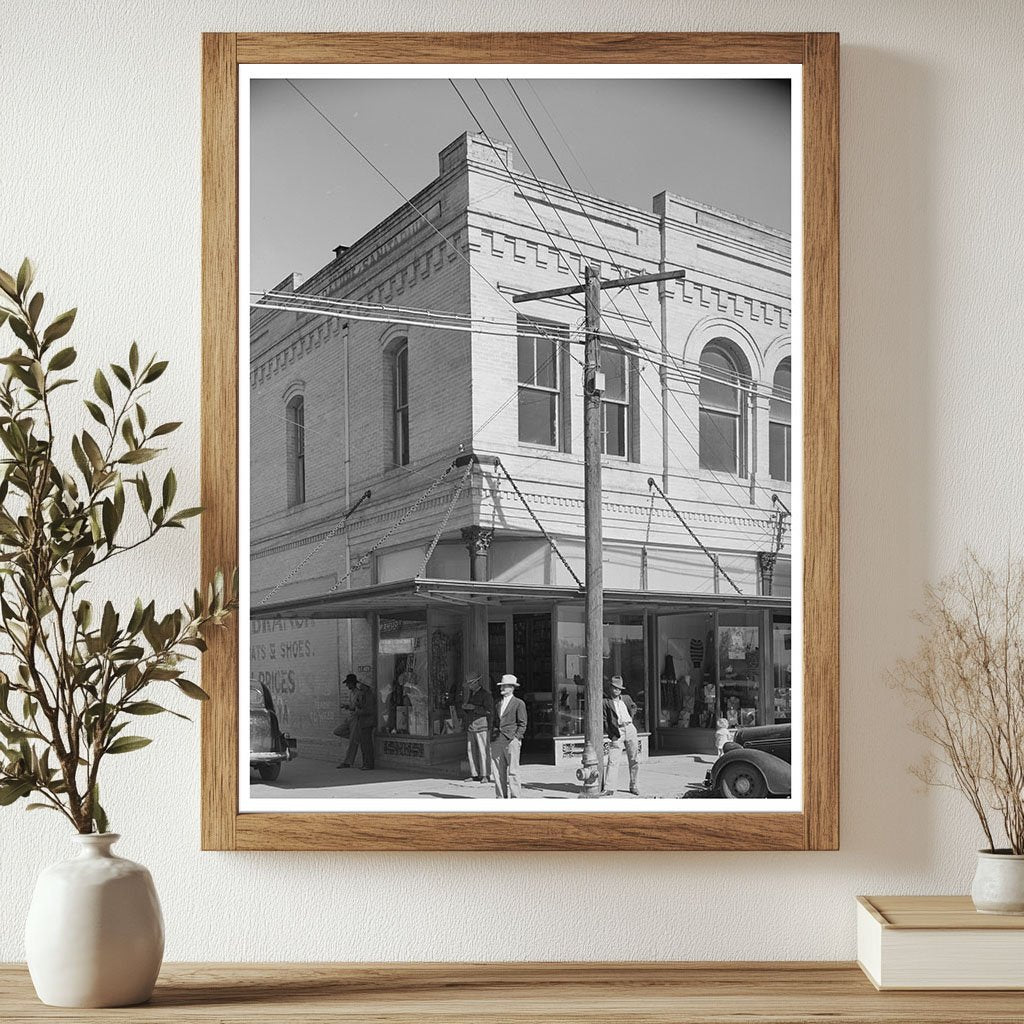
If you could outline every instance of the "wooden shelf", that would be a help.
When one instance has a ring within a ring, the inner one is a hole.
[[[394,964],[180,964],[166,964],[152,1002],[143,1006],[116,1010],[61,1010],[38,1003],[24,965],[0,965],[0,1019],[9,1024],[46,1021],[117,1022],[129,1024],[269,1021],[275,1024],[321,1024],[358,1021],[448,1024],[537,1024],[612,1021],[634,1024],[755,1024],[760,1021],[775,1024],[912,1024],[1019,1024],[1024,1018],[1024,992],[877,992],[853,963],[836,963]]]

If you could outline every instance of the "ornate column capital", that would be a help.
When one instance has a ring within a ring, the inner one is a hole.
[[[494,536],[494,530],[475,525],[461,528],[461,536],[471,556],[476,555],[486,555],[488,551]]]

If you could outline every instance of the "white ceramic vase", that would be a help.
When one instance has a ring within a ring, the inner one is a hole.
[[[79,855],[44,869],[38,878],[26,925],[26,961],[38,996],[44,1004],[67,1007],[113,1007],[139,1004],[150,998],[161,966],[164,946],[163,918],[151,876],[145,867],[114,855],[110,848],[120,837],[114,833],[73,836],[81,848]]]
[[[982,913],[1024,915],[1024,855],[1017,855],[1007,851],[979,851],[977,868],[971,891],[972,898],[976,909]]]

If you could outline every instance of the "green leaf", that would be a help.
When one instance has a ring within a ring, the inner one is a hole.
[[[181,691],[186,695],[195,700],[202,701],[209,700],[209,695],[206,691],[196,684],[184,679],[180,679],[175,682]]]
[[[92,475],[92,470],[89,461],[77,436],[73,436],[71,443],[72,454],[75,462],[82,475],[87,481],[91,481]]]
[[[130,347],[129,358],[129,365],[133,375],[137,373],[139,362],[139,352],[137,344],[134,340]]]
[[[93,385],[96,393],[102,401],[112,409],[114,406],[113,398],[108,381],[101,370],[97,368],[94,378]]]
[[[151,435],[152,438],[163,436],[172,432],[182,426],[181,421],[175,421],[162,424],[155,428]]]
[[[104,646],[109,648],[117,629],[117,618],[115,610],[111,602],[107,601],[104,606],[100,630],[100,637]]]
[[[126,464],[137,464],[149,461],[158,455],[158,449],[144,448],[139,448],[134,450],[127,452],[116,461]]]
[[[113,502],[109,499],[105,499],[102,504],[102,519],[103,533],[108,546],[113,546],[115,536],[118,524],[116,513]]]
[[[169,507],[172,503],[175,497],[177,484],[173,468],[170,468],[165,477],[162,488],[162,503],[165,507]]]
[[[48,371],[55,371],[62,370],[73,364],[77,357],[77,351],[72,347],[67,347],[57,352],[52,358],[48,366]]]
[[[111,371],[121,384],[126,388],[131,388],[131,378],[126,370],[121,366],[117,364],[110,364]]]
[[[31,286],[35,272],[34,266],[27,256],[23,261],[19,270],[16,283],[19,296],[23,296]]]
[[[178,511],[166,525],[179,524],[184,520],[200,515],[204,509],[200,506],[198,507],[189,507]]]
[[[85,453],[88,457],[91,464],[96,471],[103,469],[105,462],[101,451],[98,445],[87,431],[82,433],[82,443]]]
[[[0,783],[0,806],[7,806],[14,803],[15,801],[31,792],[34,787],[33,781],[29,779],[27,780],[20,780],[4,783]]]
[[[53,805],[46,803],[34,802],[28,804],[24,809],[28,811],[43,809],[59,812],[59,809]]]
[[[163,373],[168,365],[168,361],[158,361],[152,365],[145,375],[143,382],[147,384],[152,382],[159,378]]]
[[[42,309],[44,297],[42,292],[38,292],[32,297],[28,308],[30,324],[34,329],[38,321],[39,315]]]
[[[75,319],[77,312],[77,308],[73,308],[58,316],[46,329],[43,334],[43,341],[48,344],[64,336],[70,331]]]
[[[94,785],[92,791],[92,819],[95,825],[97,832],[101,834],[108,832],[108,822],[107,817],[100,803],[98,785]]]
[[[122,435],[126,443],[131,450],[138,448],[138,443],[135,437],[134,429],[131,420],[126,417],[123,422],[122,429]]]
[[[12,330],[21,341],[27,344],[31,343],[31,333],[26,323],[19,317],[11,315],[8,322]]]
[[[11,299],[18,300],[16,281],[11,276],[4,271],[0,270],[0,287]]]
[[[125,713],[145,716],[158,714],[168,712],[167,709],[151,701],[144,700],[125,705],[123,709]]]
[[[147,515],[149,511],[152,503],[152,498],[148,478],[144,472],[135,481],[139,497],[140,503]]]
[[[107,425],[104,412],[97,404],[89,400],[83,400],[84,404],[92,417],[105,428]]]
[[[93,611],[91,602],[83,600],[79,604],[75,612],[75,615],[80,625],[80,628],[84,631],[88,630],[91,624]]]
[[[153,741],[149,738],[138,736],[121,736],[106,748],[106,754],[116,754],[125,753],[140,749],[148,745]]]

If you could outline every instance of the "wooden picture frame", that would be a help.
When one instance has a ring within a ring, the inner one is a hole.
[[[839,689],[838,84],[839,36],[829,33],[737,34],[204,34],[202,48],[203,255],[202,310],[202,572],[207,580],[216,567],[238,563],[238,346],[239,342],[238,67],[250,63],[749,63],[802,65],[803,105],[804,523],[804,627],[803,808],[802,812],[714,813],[292,813],[239,811],[238,627],[214,638],[203,660],[203,684],[212,696],[202,715],[202,848],[209,850],[835,850],[839,842]]]

